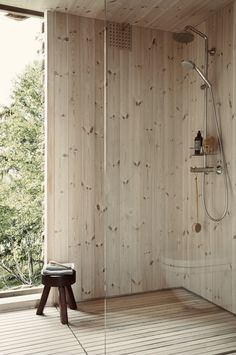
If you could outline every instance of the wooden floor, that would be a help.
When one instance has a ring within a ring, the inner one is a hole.
[[[236,354],[236,317],[204,300],[182,289],[156,292],[140,295],[117,298],[106,301],[106,317],[104,317],[104,301],[93,301],[79,304],[79,311],[69,311],[70,326],[64,326],[60,324],[58,310],[52,307],[45,308],[45,316],[36,316],[34,310],[8,312],[0,315],[0,355],[21,354],[68,354],[72,355],[89,354],[93,355],[142,354],[169,355],[173,354],[194,355],[213,354],[217,355]]]

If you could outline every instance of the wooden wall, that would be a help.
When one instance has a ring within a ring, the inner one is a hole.
[[[176,152],[174,135],[181,135],[179,122],[181,118],[181,69],[179,65],[182,49],[173,44],[171,33],[133,27],[133,43],[131,51],[107,47],[107,95],[106,140],[104,145],[104,111],[103,107],[104,95],[104,57],[103,22],[64,14],[49,12],[47,16],[48,35],[47,54],[48,85],[47,100],[48,119],[47,136],[48,147],[47,210],[48,259],[75,262],[77,271],[76,296],[78,300],[103,296],[104,284],[104,273],[106,278],[106,292],[108,296],[158,289],[180,284],[173,269],[162,265],[163,255],[169,259],[182,255],[175,237],[174,221],[172,217],[176,214],[181,216],[181,207],[178,201],[182,194],[182,172],[179,166],[181,159],[181,146]],[[176,178],[181,188],[176,191],[174,184]],[[175,225],[178,230],[181,226],[181,217]]]
[[[74,262],[77,270],[77,282],[75,288],[76,298],[82,300],[87,298],[102,297],[104,293],[104,229],[103,216],[104,212],[103,191],[104,161],[103,157],[104,135],[103,127],[104,115],[104,57],[103,22],[96,20],[58,13],[47,12],[47,19],[47,149],[48,154],[47,163],[47,259],[55,259],[64,262]]]
[[[229,191],[229,197],[230,201],[229,212],[225,219],[220,223],[211,222],[205,215],[201,203],[200,207],[200,222],[203,227],[199,235],[193,232],[191,226],[196,220],[196,208],[195,175],[189,173],[190,166],[203,166],[203,157],[189,158],[189,148],[193,143],[194,136],[199,129],[203,131],[203,103],[204,93],[200,88],[202,81],[194,71],[188,72],[183,70],[183,122],[182,126],[183,142],[183,180],[184,184],[183,195],[183,236],[181,240],[181,247],[184,253],[182,262],[187,265],[183,272],[183,285],[194,292],[231,311],[236,312],[235,303],[235,243],[235,194],[236,190],[235,179],[235,139],[236,135],[235,118],[235,72],[236,68],[235,53],[235,29],[236,9],[234,3],[219,11],[198,28],[208,35],[210,48],[216,47],[216,55],[209,58],[209,79],[212,83],[217,107],[217,113],[220,118],[224,148],[228,169],[230,182]],[[224,189],[223,178],[210,173],[206,179],[206,195],[207,205],[210,213],[216,216],[222,214],[224,203]],[[200,68],[204,68],[204,40],[196,38],[190,45],[183,47],[183,58],[193,60]],[[216,131],[213,119],[212,103],[209,97],[208,109],[209,113],[208,134],[216,136]],[[220,155],[208,158],[208,165],[216,165]],[[198,178],[199,190],[199,204],[201,201],[201,193],[202,177],[201,174]]]
[[[106,140],[107,162],[107,194],[106,260],[107,268],[107,295],[126,294],[181,285],[175,272],[163,263],[166,259],[179,258],[181,254],[175,234],[182,227],[181,220],[181,206],[179,202],[182,196],[182,172],[179,168],[182,159],[181,136],[182,105],[180,92],[182,87],[181,79],[182,75],[180,64],[182,49],[173,41],[171,33],[137,27],[132,27],[132,51],[108,47],[107,60],[107,128]],[[178,182],[178,191],[174,186]],[[174,148],[178,144],[178,149]]]
[[[48,64],[48,106],[47,149],[48,153],[47,216],[48,258],[75,262],[77,271],[76,298],[80,300],[104,296],[104,282],[107,296],[133,293],[182,285],[192,291],[231,311],[236,312],[236,284],[235,280],[236,224],[235,212],[236,202],[236,161],[235,157],[236,135],[236,5],[231,5],[213,15],[198,28],[209,35],[209,46],[216,46],[216,56],[210,57],[209,78],[212,82],[217,104],[217,111],[221,118],[223,140],[230,178],[230,207],[228,216],[220,223],[213,223],[206,218],[201,203],[201,175],[198,176],[199,196],[199,221],[202,225],[202,230],[198,235],[192,231],[192,225],[196,220],[196,201],[195,176],[190,173],[190,166],[199,166],[203,164],[202,158],[190,158],[190,149],[198,129],[203,130],[203,92],[200,88],[201,81],[195,72],[188,72],[182,69],[180,63],[182,59],[191,59],[203,70],[204,56],[203,40],[197,37],[190,45],[182,45],[174,42],[170,33],[138,27],[132,27],[132,51],[107,47],[106,73],[104,73],[104,47],[103,22],[64,14],[48,13]],[[221,177],[210,174],[207,178],[207,203],[211,212],[217,214],[221,212],[224,189]],[[209,133],[215,134],[211,105],[209,101]],[[104,122],[104,74],[106,78],[106,116]],[[208,163],[216,164],[219,157],[215,156]]]

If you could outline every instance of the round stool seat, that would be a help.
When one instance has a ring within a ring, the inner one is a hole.
[[[42,274],[42,284],[47,286],[54,287],[61,287],[71,285],[75,283],[76,279],[76,274],[75,270],[73,270],[73,274],[69,275],[68,274],[62,275],[64,274],[58,275],[48,275]]]

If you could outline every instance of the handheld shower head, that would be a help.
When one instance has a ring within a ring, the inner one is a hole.
[[[208,87],[209,88],[211,88],[212,85],[211,84],[202,72],[196,65],[195,63],[190,60],[183,60],[181,63],[183,67],[185,67],[187,69],[194,69],[199,75],[201,77]]]
[[[195,63],[189,60],[183,60],[181,63],[184,68],[189,69],[195,69],[195,65],[196,67]]]

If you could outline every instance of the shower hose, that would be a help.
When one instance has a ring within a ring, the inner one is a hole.
[[[216,106],[213,92],[212,87],[210,87],[211,97],[212,97],[213,111],[214,118],[219,146],[220,154],[222,159],[222,163],[224,182],[225,191],[224,198],[224,209],[222,213],[219,217],[212,216],[209,211],[207,207],[206,200],[206,178],[205,173],[203,174],[202,187],[202,195],[203,205],[206,213],[209,219],[215,222],[218,222],[222,220],[226,215],[228,211],[228,177],[227,166],[223,148],[221,132],[220,125],[218,119],[216,110]]]

